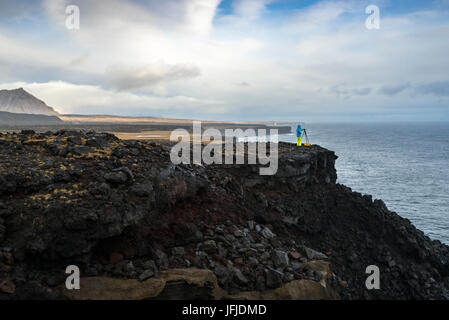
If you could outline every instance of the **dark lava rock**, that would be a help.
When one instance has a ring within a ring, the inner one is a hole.
[[[129,152],[127,148],[120,147],[116,147],[112,152],[112,155],[117,157],[118,158],[122,158],[130,154],[130,150]]]
[[[67,265],[76,264],[88,275],[141,279],[157,277],[161,269],[195,267],[212,269],[221,287],[229,292],[272,289],[295,279],[321,280],[325,275],[310,267],[309,260],[327,260],[334,275],[333,280],[343,299],[448,299],[449,279],[449,247],[437,241],[432,241],[407,220],[390,211],[381,200],[373,200],[336,183],[335,154],[318,146],[301,148],[285,143],[279,143],[279,170],[275,176],[259,176],[259,165],[173,165],[170,160],[171,142],[121,141],[111,134],[62,130],[55,133],[42,133],[29,132],[0,134],[0,279],[9,279],[0,291],[0,299],[59,298],[50,287],[62,286],[65,278],[61,273]],[[377,265],[381,271],[381,290],[366,291],[366,269],[368,265]],[[109,260],[113,252],[121,254],[120,259]]]
[[[134,177],[134,176],[131,170],[127,167],[119,167],[121,168],[117,168],[112,171],[117,172],[121,172],[125,173],[128,179],[132,180]]]
[[[110,145],[106,137],[102,135],[97,135],[89,137],[88,137],[85,144],[86,146],[100,148],[109,148],[110,146]]]
[[[172,255],[176,257],[180,257],[184,256],[185,252],[185,251],[184,247],[175,247],[170,251],[172,251]]]
[[[81,145],[82,144],[82,140],[80,136],[72,136],[67,138],[67,142],[77,145]]]
[[[2,224],[4,223],[3,219],[0,218],[0,244],[3,240],[6,232],[6,227]]]
[[[234,278],[233,278],[236,283],[237,284],[241,286],[246,286],[249,282],[249,280],[243,274],[239,269],[234,269],[233,276],[234,274]]]
[[[266,272],[266,286],[273,289],[277,288],[281,286],[283,282],[282,280],[284,275],[283,274],[282,272],[269,268],[270,269],[266,269],[265,274]]]
[[[304,247],[305,252],[308,258],[312,260],[325,260],[329,258],[324,254],[315,250],[314,250],[310,248]]]
[[[84,146],[76,146],[68,150],[72,153],[79,156],[86,155],[92,152],[93,151],[90,147]]]
[[[132,194],[133,194],[139,197],[148,197],[153,194],[153,185],[149,183],[145,183],[147,184],[136,184],[132,186],[130,190]]]
[[[282,267],[280,268],[286,267],[289,263],[289,261],[287,253],[281,250],[274,250],[272,256],[273,262],[276,267]]]
[[[158,249],[157,249],[154,254],[156,259],[156,262],[159,267],[159,268],[164,269],[168,268],[169,263],[167,254],[164,252]]]
[[[210,254],[213,254],[217,252],[217,246],[214,240],[208,240],[203,243],[202,248],[204,251]]]
[[[108,182],[114,184],[122,184],[127,182],[128,181],[128,177],[125,172],[119,171],[118,172],[114,172],[108,173],[104,175],[104,179]]]
[[[139,275],[139,281],[143,281],[148,279],[152,277],[154,277],[155,274],[153,270],[145,270],[144,272]]]

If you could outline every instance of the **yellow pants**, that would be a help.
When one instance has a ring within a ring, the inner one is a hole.
[[[302,138],[303,137],[298,137],[297,144],[297,146],[301,146]]]

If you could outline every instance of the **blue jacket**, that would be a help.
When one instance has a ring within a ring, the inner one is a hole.
[[[297,136],[297,137],[301,137],[302,133],[302,129],[300,124],[299,126],[298,124],[296,132]]]

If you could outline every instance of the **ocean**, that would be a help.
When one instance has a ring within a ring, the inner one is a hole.
[[[371,194],[374,198],[381,199],[385,202],[389,209],[410,220],[415,226],[423,231],[431,238],[449,244],[449,123],[357,123],[323,124],[312,123],[303,125],[307,132],[311,143],[320,145],[335,152],[338,157],[336,163],[338,182],[352,188],[355,191],[365,194]],[[279,141],[296,142],[296,126],[294,126],[291,134],[279,135]]]

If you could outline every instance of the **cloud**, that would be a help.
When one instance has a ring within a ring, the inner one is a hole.
[[[88,59],[89,57],[89,53],[85,53],[81,55],[70,61],[70,66],[76,66],[84,64]]]
[[[115,29],[117,32],[120,27],[126,28],[126,24],[145,26],[158,29],[166,29],[203,35],[208,34],[212,29],[212,25],[220,0],[172,0],[168,1],[152,0],[141,1],[143,2],[120,0],[97,1],[85,0],[44,0],[43,3],[49,14],[56,23],[63,24],[65,21],[65,9],[67,5],[77,5],[80,9],[80,14],[82,23],[82,27],[94,29],[99,27],[109,30]]]
[[[300,33],[310,33],[314,34],[337,27],[334,23],[341,19],[344,14],[356,12],[364,8],[362,2],[348,1],[321,1],[304,9],[299,11],[289,18],[286,27],[289,32]]]
[[[196,0],[192,1],[187,2],[186,14],[185,19],[187,23],[189,29],[195,33],[202,34],[208,34],[211,32],[214,18],[217,10],[218,5],[220,4],[221,0]],[[160,3],[160,1],[157,2]]]
[[[26,42],[21,41],[11,36],[10,34],[4,33],[0,30],[0,41],[1,45],[0,56],[0,62],[3,61],[11,63],[20,63],[33,65],[38,64],[44,67],[60,64],[64,64],[67,60],[62,53],[53,51],[45,46],[41,47],[38,47]]]
[[[330,87],[328,91],[340,97],[342,97],[346,99],[351,98],[353,95],[358,96],[364,96],[369,95],[372,91],[372,89],[368,87],[360,88],[351,88],[346,84],[339,84],[331,87]]]
[[[236,15],[246,19],[253,20],[259,18],[266,10],[266,6],[276,0],[234,0],[233,4],[234,10]]]
[[[78,85],[60,81],[55,82],[39,83],[28,83],[22,82],[6,83],[0,84],[0,88],[11,89],[22,87],[27,91],[34,95],[56,109],[59,113],[104,114],[130,115],[129,110],[132,114],[149,115],[161,115],[170,116],[170,112],[176,112],[177,114],[200,113],[208,114],[211,111],[220,113],[221,102],[216,100],[204,100],[186,96],[160,97],[142,94],[137,94],[126,92],[119,92],[105,89],[98,86],[86,85]]]
[[[352,90],[352,93],[359,96],[365,96],[371,93],[372,89],[370,88],[360,88]]]
[[[368,31],[365,26],[367,0],[310,1],[291,10],[288,0],[275,1],[261,0],[232,0],[233,13],[216,10],[220,0],[112,0],[106,1],[70,0],[49,0],[33,1],[32,13],[40,10],[39,19],[29,21],[25,14],[21,20],[19,1],[0,1],[0,8],[12,14],[18,23],[0,18],[0,83],[26,82],[30,88],[67,112],[108,112],[133,114],[162,113],[177,117],[190,112],[192,117],[201,111],[221,117],[240,119],[292,119],[312,110],[322,114],[334,112],[406,112],[407,108],[428,106],[447,111],[447,92],[444,82],[449,72],[449,12],[429,3],[419,9],[414,6],[395,10],[395,3],[388,0],[375,1],[381,8],[381,29]],[[81,15],[81,30],[65,29],[65,8],[67,4],[79,5]],[[415,95],[399,94],[410,91]]]
[[[438,82],[434,82],[423,84],[417,85],[416,88],[416,92],[427,95],[434,95],[440,97],[449,97],[449,81],[440,81]]]
[[[119,90],[127,90],[140,89],[152,86],[156,84],[197,77],[200,75],[200,71],[198,67],[192,65],[176,64],[166,64],[161,62],[148,65],[135,67],[111,67],[106,70],[105,76],[108,82],[115,88]]]
[[[390,96],[393,96],[411,87],[410,83],[403,83],[405,84],[392,85],[388,85],[382,86],[379,90],[380,93]]]

